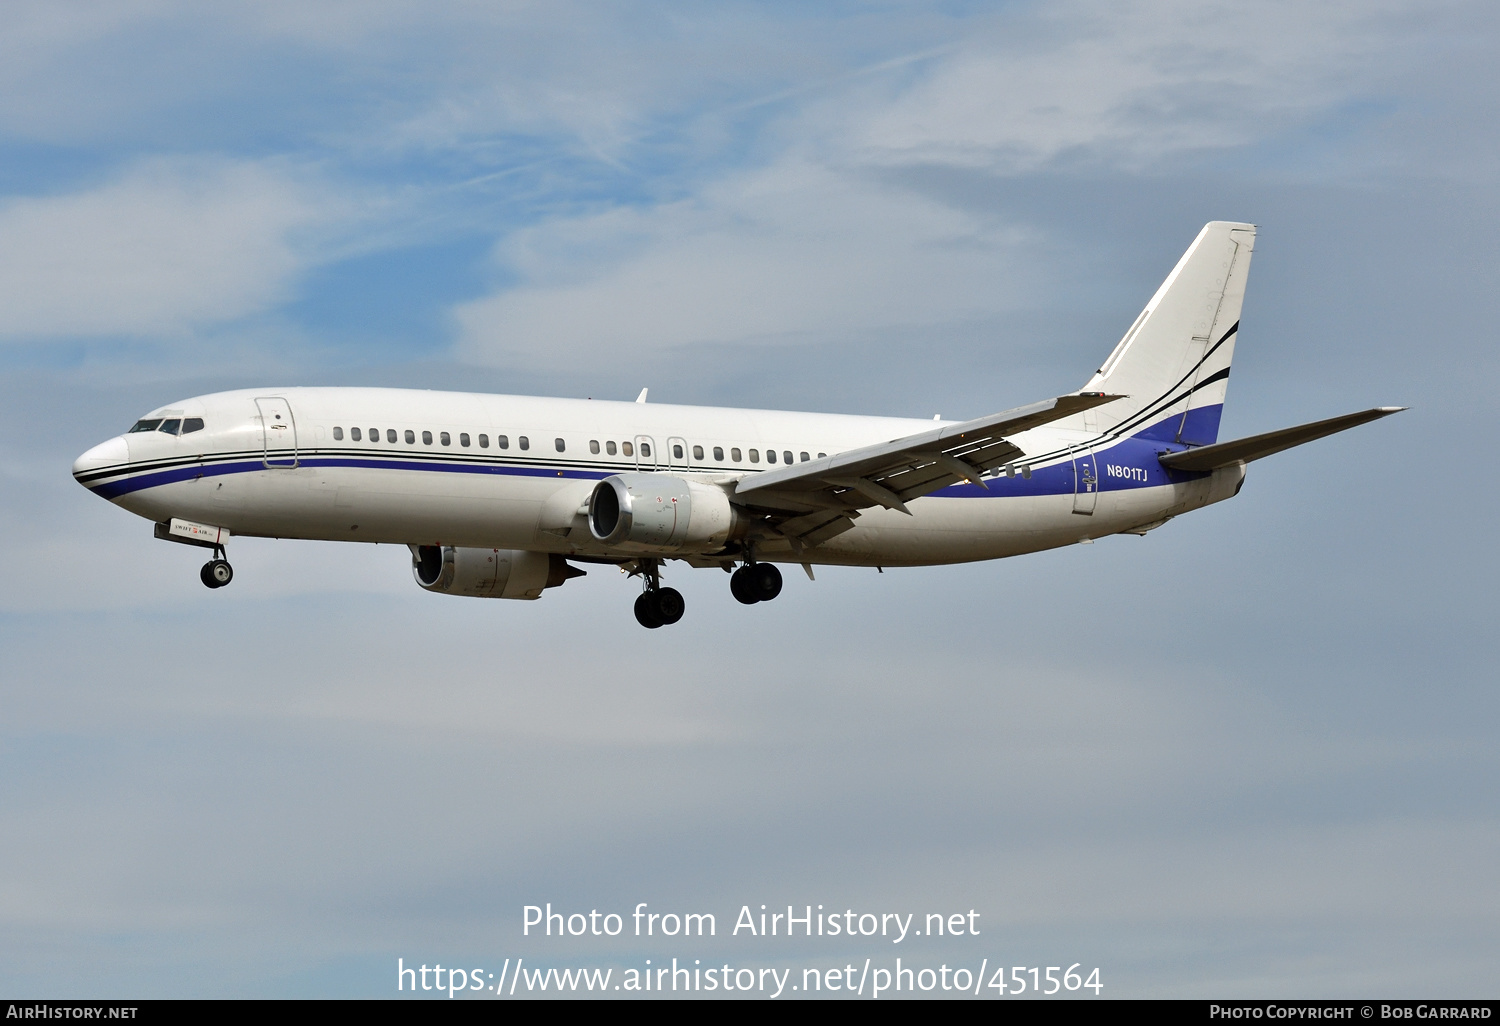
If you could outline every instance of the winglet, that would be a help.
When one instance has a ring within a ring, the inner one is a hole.
[[[649,387],[642,389],[635,401],[636,403],[643,404],[647,402],[647,396],[649,391]]]

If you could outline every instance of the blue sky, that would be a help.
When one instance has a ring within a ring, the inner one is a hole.
[[[1496,17],[1481,3],[643,4],[11,4],[0,47],[0,834],[0,988],[10,995],[386,995],[396,958],[490,966],[515,955],[620,963],[699,950],[521,944],[521,905],[694,907],[731,917],[742,903],[983,910],[992,935],[940,949],[944,958],[1100,964],[1114,996],[1492,995],[1499,917],[1492,480],[1475,445],[1495,415]],[[194,559],[69,480],[73,456],[163,402],[220,388],[339,382],[621,398],[921,416],[975,416],[1080,386],[1205,221],[1215,218],[1261,225],[1223,432],[1247,434],[1383,403],[1413,411],[1253,466],[1242,496],[1153,533],[1000,563],[886,573],[826,570],[763,607],[732,604],[719,574],[674,572],[690,612],[676,632],[642,632],[629,616],[630,585],[598,570],[533,604],[469,602],[421,593],[396,549],[241,540],[232,589],[203,590]],[[741,940],[701,951],[763,964],[868,956],[866,947],[762,949]]]

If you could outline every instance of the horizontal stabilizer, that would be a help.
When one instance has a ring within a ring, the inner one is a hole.
[[[1239,462],[1248,462],[1403,411],[1406,407],[1381,407],[1235,440],[1164,455],[1160,457],[1161,464],[1173,470],[1204,472]]]

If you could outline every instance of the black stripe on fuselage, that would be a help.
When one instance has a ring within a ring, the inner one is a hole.
[[[1178,394],[1172,394],[1193,376],[1224,343],[1237,333],[1240,322],[1236,321],[1187,373],[1158,397],[1135,414],[1100,435],[1099,439],[1084,445],[1057,449],[1020,461],[1021,465],[1036,464],[1055,458],[1069,456],[1079,448],[1097,449],[1103,443],[1121,440],[1134,430],[1178,403],[1185,400],[1198,390],[1218,381],[1228,379],[1231,368],[1226,367]]]
[[[266,464],[264,450],[206,453],[107,468],[76,476],[85,486],[111,478],[140,475],[193,466],[209,468],[223,464],[257,460],[268,470],[301,469],[320,469],[312,461],[330,459],[358,460],[379,463],[404,462],[423,465],[423,470],[438,466],[458,466],[530,469],[540,471],[565,470],[598,472],[605,474],[634,472],[643,473],[681,472],[750,474],[764,472],[761,467],[642,466],[598,460],[577,460],[419,451],[381,450],[322,447],[273,454],[272,459],[297,459],[297,466]]]

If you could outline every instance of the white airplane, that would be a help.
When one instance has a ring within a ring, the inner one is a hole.
[[[214,549],[200,576],[213,589],[233,578],[224,550],[231,535],[405,544],[411,548],[415,581],[426,590],[456,595],[530,600],[584,572],[572,564],[614,564],[643,579],[635,617],[649,629],[679,621],[685,611],[681,593],[660,583],[665,560],[729,570],[732,596],[746,604],[774,599],[783,587],[777,563],[874,567],[926,565],[993,559],[1127,533],[1142,535],[1181,514],[1237,495],[1249,461],[1397,412],[1402,407],[1381,407],[1229,442],[1216,440],[1256,230],[1249,224],[1214,222],[1207,224],[1101,367],[1079,392],[964,422],[695,407],[623,402],[367,388],[286,388],[216,393],[173,403],[77,458],[72,473],[85,488],[155,523],[155,537]]]

